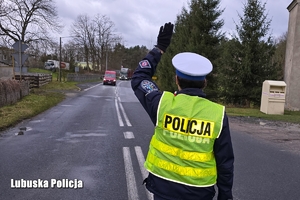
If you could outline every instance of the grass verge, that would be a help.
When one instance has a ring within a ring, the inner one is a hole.
[[[6,106],[0,108],[0,130],[4,130],[9,127],[13,126],[25,119],[27,119],[37,115],[37,114],[41,113],[50,108],[56,105],[64,99],[65,99],[64,91],[71,91],[69,90],[75,91],[79,88],[76,86],[77,82],[60,82],[56,81],[57,73],[52,73],[53,77],[53,81],[39,88],[35,88],[31,90],[29,95],[23,98],[15,104]],[[51,73],[50,71],[41,69],[31,69],[30,72],[37,73]]]
[[[294,123],[300,124],[300,111],[284,111],[284,115],[272,115],[266,114],[261,112],[259,108],[226,108],[226,112],[228,115],[229,116],[239,116],[252,117],[259,118],[267,120],[276,121],[281,121],[285,122]]]
[[[4,130],[4,129],[17,124],[17,123],[23,121],[21,120],[27,119],[36,115],[56,105],[61,101],[62,101],[65,97],[63,93],[53,92],[47,92],[43,90],[39,90],[38,92],[32,93],[16,103],[17,104],[1,107],[0,110],[0,119],[1,117],[0,126],[0,130]]]

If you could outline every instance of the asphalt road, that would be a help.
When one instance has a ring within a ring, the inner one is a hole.
[[[68,98],[55,107],[31,119],[24,121],[13,128],[1,133],[0,142],[0,200],[22,199],[34,199],[91,200],[95,199],[106,200],[152,200],[152,195],[146,191],[142,183],[147,174],[142,166],[147,154],[148,145],[154,128],[149,118],[132,92],[129,81],[119,81],[116,87],[99,84],[93,84],[81,85],[82,91],[74,93],[68,93]],[[232,137],[236,159],[235,164],[234,199],[243,200],[274,200],[281,199],[298,200],[300,195],[300,158],[299,154],[290,152],[259,137],[240,131],[232,130]],[[23,135],[16,135],[21,127],[26,128]]]

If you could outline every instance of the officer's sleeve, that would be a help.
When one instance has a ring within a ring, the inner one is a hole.
[[[156,122],[156,115],[159,102],[162,94],[159,90],[158,86],[152,81],[152,77],[154,74],[156,70],[156,68],[161,58],[161,54],[160,51],[155,48],[148,53],[144,59],[140,61],[132,77],[131,84],[133,90],[136,96],[150,117],[153,123],[155,124]]]
[[[223,121],[223,126],[222,131],[220,135],[216,140],[214,145],[214,149],[215,157],[217,165],[217,178],[218,196],[218,200],[226,200],[231,199],[233,198],[232,193],[233,178],[233,174],[234,166],[233,167],[234,160],[234,156],[231,139],[228,118],[226,114],[225,115]]]

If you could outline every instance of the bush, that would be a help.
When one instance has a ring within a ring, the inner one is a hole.
[[[27,81],[23,81],[21,82],[14,80],[9,80],[11,79],[7,80],[0,80],[0,107],[7,105],[16,103],[16,102],[24,96],[25,96],[29,94],[29,85]]]

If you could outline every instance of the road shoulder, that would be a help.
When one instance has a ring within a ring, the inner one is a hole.
[[[261,138],[269,142],[271,142],[289,151],[300,154],[300,124],[296,124],[278,121],[272,121],[249,117],[229,117],[230,124],[230,128],[232,131],[249,134],[253,136]]]

